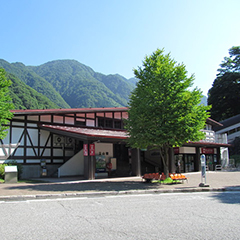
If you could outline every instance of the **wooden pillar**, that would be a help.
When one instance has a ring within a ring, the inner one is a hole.
[[[194,164],[194,171],[200,171],[200,163],[201,165],[200,160],[200,147],[196,147],[196,158]]]
[[[132,174],[135,176],[141,176],[141,168],[140,153],[140,149],[132,149],[131,157],[132,159]]]
[[[217,164],[221,165],[221,148],[219,147],[217,147]]]
[[[90,156],[89,153],[89,146],[90,142],[88,141],[84,141],[84,144],[87,144],[88,154],[87,156],[84,156],[84,177],[89,180],[95,179],[95,156]]]

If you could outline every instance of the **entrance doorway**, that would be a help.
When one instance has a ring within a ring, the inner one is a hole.
[[[114,156],[117,160],[117,168],[116,172],[117,176],[129,176],[131,171],[131,166],[129,160],[129,153],[128,149],[125,144],[114,144]]]

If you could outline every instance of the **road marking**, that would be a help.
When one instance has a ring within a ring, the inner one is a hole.
[[[132,197],[137,197],[142,196],[143,197],[147,197],[155,195],[156,194],[122,194],[120,195],[116,194],[118,195],[114,195],[104,196],[107,198],[117,198]]]
[[[30,199],[22,200],[14,201],[8,200],[4,201],[0,201],[0,204],[4,204],[19,203],[24,203],[41,202],[49,202],[64,201],[81,200],[90,199],[87,197],[75,197],[73,198],[60,198],[44,199]]]
[[[161,197],[165,196],[165,197],[181,195],[184,196],[184,194],[187,198],[198,199],[202,197],[196,195],[208,195],[225,194],[223,195],[230,194],[240,194],[240,192],[238,191],[219,191],[213,192],[215,191],[210,191],[208,192],[193,192],[165,193],[137,193],[135,194],[127,193],[112,195],[100,195],[102,196],[96,195],[90,195],[83,197],[64,197],[39,199],[33,198],[35,199],[29,199],[13,200],[9,199],[9,200],[0,201],[0,204],[10,204],[23,203],[44,202],[49,202],[66,201],[94,199],[114,198],[118,198],[141,197]]]

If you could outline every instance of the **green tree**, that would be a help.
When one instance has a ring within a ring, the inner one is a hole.
[[[240,98],[239,94],[240,90],[240,46],[236,47],[232,47],[229,51],[229,57],[225,57],[223,62],[220,65],[221,69],[218,69],[218,73],[216,78],[214,81],[211,89],[209,89],[208,96],[208,104],[212,106],[211,115],[215,120],[220,121],[229,118],[238,114],[240,114],[239,103],[240,105]]]
[[[134,148],[145,148],[149,147],[160,148],[161,157],[164,167],[164,172],[168,177],[169,169],[169,157],[170,149],[174,146],[180,146],[189,141],[197,141],[204,138],[204,133],[199,131],[205,127],[206,120],[209,115],[207,111],[210,107],[200,105],[201,97],[201,91],[196,88],[190,92],[189,88],[193,85],[194,75],[187,77],[187,72],[184,64],[177,64],[174,60],[170,58],[170,54],[164,55],[163,50],[157,49],[151,56],[147,56],[143,62],[143,66],[134,70],[134,74],[139,80],[136,87],[133,91],[129,103],[129,117],[126,121],[126,128],[129,135],[128,144]]]
[[[222,121],[223,120],[239,114],[240,114],[240,108],[239,110],[240,100],[240,95],[239,97],[240,89],[240,73],[236,72],[226,72],[223,76],[219,76],[215,79],[211,89],[209,89],[208,94],[208,104],[212,106],[211,113],[212,118],[218,121]]]
[[[229,49],[229,57],[225,57],[221,64],[220,65],[221,68],[218,69],[219,74],[218,72],[217,76],[221,77],[222,76],[226,73],[233,72],[240,72],[240,46],[233,46],[233,47]]]
[[[11,85],[11,81],[6,79],[5,74],[5,70],[0,68],[0,139],[2,139],[6,136],[8,127],[6,126],[5,126],[9,121],[13,114],[9,111],[14,107],[11,101],[11,99],[9,95],[8,96],[9,90],[9,86]]]

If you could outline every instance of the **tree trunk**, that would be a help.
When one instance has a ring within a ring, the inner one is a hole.
[[[160,154],[164,167],[164,174],[167,176],[165,177],[169,177],[169,146],[170,145],[166,144],[161,148],[160,149]]]

